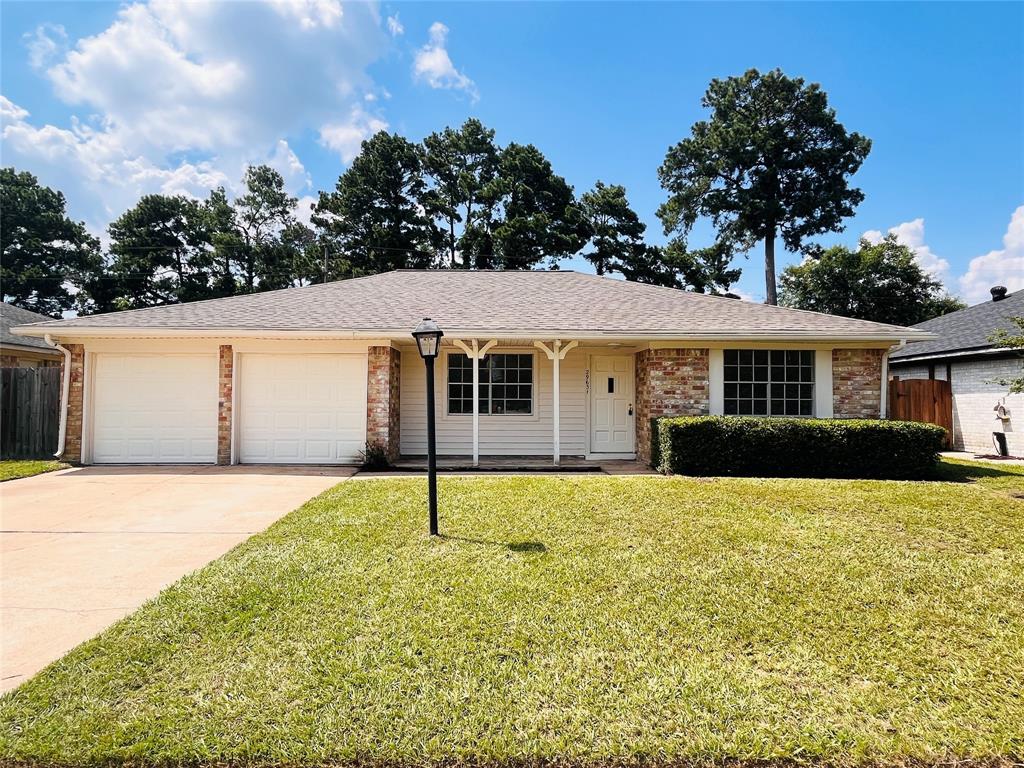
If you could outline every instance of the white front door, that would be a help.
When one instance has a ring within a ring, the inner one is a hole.
[[[634,453],[634,406],[633,355],[594,355],[591,361],[590,379],[591,415],[591,432],[590,449],[592,453]]]
[[[240,355],[238,403],[239,460],[243,463],[274,463],[317,464],[358,463],[365,447],[366,423],[367,358],[365,354],[292,354],[249,353]]]

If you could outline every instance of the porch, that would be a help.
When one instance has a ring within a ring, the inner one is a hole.
[[[536,471],[557,469],[572,472],[601,471],[600,463],[636,458],[636,418],[634,356],[640,347],[616,342],[587,342],[559,339],[501,338],[481,339],[444,337],[434,369],[434,409],[439,467],[442,471]],[[425,470],[427,447],[427,402],[423,361],[412,345],[397,345],[390,353],[399,357],[396,367],[380,365],[381,376],[391,380],[391,407],[398,411],[399,441],[394,441],[394,423],[388,425],[390,462],[401,471]]]
[[[574,456],[562,456],[559,465],[553,465],[551,457],[529,456],[481,456],[476,464],[473,457],[468,456],[438,456],[437,461],[437,471],[445,473],[543,473],[627,475],[658,474],[642,461],[632,459],[590,459]],[[427,469],[427,458],[423,456],[402,456],[383,473],[408,474],[425,473]]]

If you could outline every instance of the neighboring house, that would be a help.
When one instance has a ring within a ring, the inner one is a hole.
[[[72,354],[65,458],[81,462],[355,463],[367,443],[381,444],[391,458],[426,454],[425,370],[410,333],[423,317],[433,317],[446,333],[435,371],[438,453],[451,456],[650,457],[650,418],[676,414],[743,414],[874,418],[884,412],[886,352],[900,341],[932,338],[924,331],[740,301],[571,272],[402,271],[362,278],[228,298],[68,319],[18,328],[25,337],[49,334]],[[465,352],[480,351],[479,394],[474,398],[473,367]]]
[[[988,454],[996,452],[993,440],[993,432],[1004,432],[1009,455],[1024,456],[1024,394],[1008,395],[1008,387],[999,381],[1022,376],[1022,352],[993,346],[991,337],[998,329],[1015,330],[1009,318],[1024,315],[1024,290],[1011,293],[998,286],[992,289],[992,300],[921,323],[914,328],[935,333],[938,339],[914,342],[890,355],[890,374],[905,379],[937,379],[950,381],[953,405],[953,444],[956,449]],[[1008,411],[1009,419],[999,419],[995,409],[1001,405]]]
[[[40,338],[16,336],[9,331],[14,326],[53,320],[50,317],[17,307],[3,302],[0,306],[0,368],[19,367],[34,367],[57,366],[61,364],[62,354]]]

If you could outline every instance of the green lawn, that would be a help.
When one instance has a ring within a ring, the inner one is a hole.
[[[945,463],[945,482],[571,477],[441,478],[441,540],[427,538],[423,479],[371,479],[346,481],[195,574],[0,700],[0,759],[42,764],[426,765],[539,764],[709,764],[738,763],[916,764],[949,760],[1006,765],[1024,755],[1024,504],[1024,470]]]
[[[0,464],[0,482],[28,477],[56,470],[68,468],[69,465],[57,461],[47,460],[2,460]]]

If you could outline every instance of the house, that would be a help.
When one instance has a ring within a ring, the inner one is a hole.
[[[49,345],[41,338],[16,336],[9,330],[14,326],[51,320],[53,318],[2,302],[0,306],[0,368],[28,368],[54,366],[59,366],[62,359],[61,353]]]
[[[992,433],[1002,433],[1009,455],[1024,456],[1024,394],[1008,395],[1008,386],[999,382],[1022,376],[1022,352],[994,346],[990,338],[998,329],[1015,330],[1009,318],[1024,315],[1024,290],[1008,293],[1005,287],[997,286],[991,290],[992,300],[927,321],[914,327],[938,335],[934,340],[914,342],[890,355],[890,374],[905,379],[937,379],[950,382],[953,408],[953,445],[955,449],[987,454],[999,452],[998,439]]]
[[[511,456],[650,457],[650,418],[676,414],[736,414],[874,418],[885,412],[887,350],[904,341],[932,338],[924,331],[716,297],[567,271],[506,272],[401,270],[374,276],[234,297],[74,318],[20,327],[15,333],[27,338],[48,334],[71,355],[65,457],[82,463],[355,463],[368,443],[381,445],[391,458],[427,453],[425,368],[409,332],[426,316],[435,319],[446,334],[435,370],[438,454],[450,456]],[[477,385],[472,360],[479,359]]]

